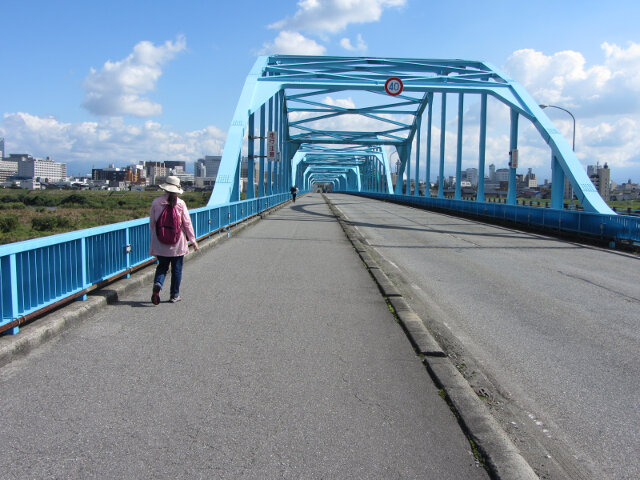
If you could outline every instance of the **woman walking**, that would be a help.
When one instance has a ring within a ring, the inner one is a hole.
[[[180,184],[180,178],[169,175],[160,187],[165,191],[164,195],[157,198],[152,202],[150,213],[150,234],[151,238],[149,254],[157,257],[158,265],[156,269],[151,301],[156,306],[160,303],[160,295],[169,266],[171,266],[170,303],[175,303],[181,300],[179,293],[184,255],[190,251],[187,240],[191,241],[195,251],[199,249],[186,203],[177,196],[183,193]]]

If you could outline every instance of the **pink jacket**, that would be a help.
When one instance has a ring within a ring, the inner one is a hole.
[[[172,245],[163,244],[157,239],[156,230],[156,222],[166,205],[168,205],[168,194],[165,194],[155,199],[152,203],[150,211],[150,220],[149,222],[151,239],[150,244],[149,254],[155,256],[160,256],[173,257],[186,255],[189,251],[187,239],[196,244],[196,238],[186,204],[182,199],[177,198],[176,210],[181,220],[182,228],[185,235],[182,235],[177,243]]]

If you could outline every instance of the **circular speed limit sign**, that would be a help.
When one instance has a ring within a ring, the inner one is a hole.
[[[390,77],[385,83],[385,89],[386,93],[392,96],[396,96],[400,94],[403,90],[403,83],[401,79],[397,77]]]

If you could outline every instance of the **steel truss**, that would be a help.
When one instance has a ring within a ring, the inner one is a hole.
[[[399,157],[395,194],[402,193],[406,178],[407,194],[419,195],[420,139],[423,116],[427,123],[426,179],[430,179],[431,161],[431,132],[434,119],[433,100],[436,95],[440,97],[440,144],[438,197],[443,198],[447,98],[456,95],[458,100],[458,136],[456,173],[459,180],[462,157],[463,107],[465,98],[472,94],[480,97],[480,125],[478,161],[478,175],[481,180],[485,177],[487,120],[487,98],[492,97],[510,108],[510,154],[517,150],[519,117],[524,117],[532,123],[551,150],[552,184],[552,208],[562,209],[566,177],[586,211],[605,214],[614,213],[600,197],[570,146],[543,111],[522,86],[488,63],[462,60],[300,56],[275,55],[259,57],[247,78],[228,132],[220,167],[209,206],[240,200],[241,165],[243,142],[247,141],[248,185],[257,184],[258,197],[288,191],[291,185],[298,185],[304,192],[314,183],[333,183],[337,189],[392,193],[391,168],[384,146],[394,147]],[[269,131],[276,131],[278,161],[267,161],[266,136]],[[400,95],[392,96],[385,91],[385,82],[391,77],[399,77],[405,86]],[[507,204],[516,205],[516,168],[510,166]],[[485,202],[484,181],[479,181],[476,201]],[[260,161],[257,183],[254,175],[256,158]],[[454,198],[461,199],[460,184],[458,180]],[[249,187],[246,198],[254,198],[256,189]],[[416,188],[411,192],[412,172]],[[350,97],[337,99],[336,93],[344,97],[346,91]],[[408,166],[414,163],[414,173]]]

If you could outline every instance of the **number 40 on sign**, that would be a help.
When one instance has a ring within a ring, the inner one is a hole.
[[[401,79],[397,77],[390,77],[385,83],[385,89],[386,93],[392,96],[396,96],[400,94],[403,90],[403,83]]]

